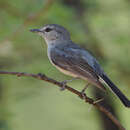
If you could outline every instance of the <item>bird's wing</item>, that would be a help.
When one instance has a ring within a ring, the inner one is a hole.
[[[77,50],[77,48],[72,48],[68,47],[70,48],[61,48],[63,49],[55,48],[51,49],[50,56],[50,60],[51,58],[52,63],[59,67],[60,69],[68,71],[70,74],[70,72],[77,77],[81,78],[86,79],[90,82],[96,84],[100,89],[105,90],[104,86],[100,83],[99,78],[99,76],[97,72],[96,74],[96,70],[93,69],[92,65],[93,65],[95,61],[92,60],[94,60],[93,57],[88,56],[90,55],[84,54],[85,52],[80,49]]]
[[[99,79],[98,75],[100,74],[98,73],[102,73],[102,69],[101,71],[99,64],[98,63],[93,56],[90,55],[90,53],[83,49],[79,47],[74,46],[73,48],[73,46],[69,47],[68,46],[61,49],[60,47],[60,49],[58,48],[52,49],[51,54],[51,59],[54,64],[64,69],[72,72],[76,74],[79,74],[85,77],[89,78],[93,78],[93,80],[97,80]]]

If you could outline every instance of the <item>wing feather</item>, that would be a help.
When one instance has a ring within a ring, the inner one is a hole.
[[[78,53],[75,52],[77,51],[70,49],[72,50],[67,50],[69,49],[65,50],[53,49],[51,51],[51,59],[53,63],[61,68],[76,74],[83,76],[87,78],[93,78],[95,80],[99,79],[98,76],[93,69],[83,57],[82,59],[82,55]]]

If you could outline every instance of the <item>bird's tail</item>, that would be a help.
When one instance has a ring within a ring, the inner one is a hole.
[[[103,75],[102,78],[107,84],[110,88],[117,96],[126,107],[130,107],[130,100],[122,93],[110,79],[105,75]]]

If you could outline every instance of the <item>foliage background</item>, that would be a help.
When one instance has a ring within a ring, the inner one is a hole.
[[[0,0],[0,70],[21,71],[35,73],[43,72],[43,73],[60,81],[72,78],[62,74],[49,63],[46,53],[46,45],[44,41],[36,35],[29,32],[29,28],[41,28],[44,24],[53,23],[62,25],[70,31],[73,41],[90,50],[95,55],[102,65],[105,71],[122,91],[130,98],[130,28],[130,9],[128,0],[111,0],[107,1],[101,0],[83,0],[74,5],[73,2],[68,4],[66,0]],[[96,109],[83,102],[78,98],[66,91],[62,92],[52,85],[45,82],[27,78],[16,78],[12,76],[1,76],[0,77],[0,128],[3,130],[44,130],[76,130],[81,129],[101,130],[102,125]],[[110,94],[112,98],[112,103],[115,107],[121,121],[126,129],[130,129],[130,111],[124,107],[116,97],[111,92]],[[80,80],[76,80],[68,84],[80,90],[82,89],[86,82]],[[91,88],[87,90],[87,95],[93,96]]]

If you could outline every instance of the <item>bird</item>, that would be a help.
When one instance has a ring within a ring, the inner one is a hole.
[[[103,69],[95,57],[87,50],[81,47],[77,44],[72,41],[68,30],[62,26],[57,24],[47,24],[42,27],[43,28],[37,29],[32,29],[29,31],[36,33],[42,37],[45,41],[47,45],[47,54],[50,61],[58,70],[65,74],[74,77],[72,78],[77,78],[85,80],[89,83],[103,90],[106,90],[102,81],[104,81],[107,85],[114,93],[120,100],[124,105],[126,107],[130,107],[130,101],[118,88],[111,80],[104,71]],[[83,91],[87,88],[84,88],[82,92],[85,92]]]

